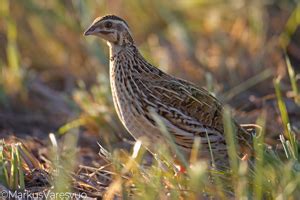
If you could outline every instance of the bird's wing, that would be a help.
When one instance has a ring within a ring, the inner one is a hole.
[[[184,115],[187,120],[195,120],[199,124],[206,126],[211,129],[215,129],[220,132],[223,132],[222,117],[222,106],[220,102],[213,96],[209,92],[202,88],[198,88],[189,82],[178,79],[173,79],[168,81],[164,80],[160,81],[160,83],[152,84],[152,91],[154,91],[154,96],[161,102],[173,111],[175,117],[176,114],[180,115]]]
[[[213,147],[215,145],[220,145],[220,143],[225,143],[224,131],[222,115],[223,107],[221,103],[205,89],[196,87],[196,86],[189,82],[171,77],[170,79],[156,80],[160,83],[151,84],[151,89],[156,100],[156,105],[161,105],[156,108],[157,112],[164,121],[169,131],[175,135],[175,140],[182,142],[187,146],[191,146],[195,136],[200,136],[201,138],[202,144],[208,142],[206,138],[209,137],[209,141]],[[252,140],[252,136],[245,130],[241,127],[233,120],[232,121],[237,134],[236,136],[240,144],[242,144],[248,148],[252,148],[249,144]]]
[[[195,136],[200,136],[202,143],[208,143],[208,136],[210,143],[214,143],[222,141],[225,141],[223,134],[222,115],[222,107],[220,102],[205,90],[201,88],[198,88],[190,83],[179,79],[164,79],[162,80],[156,80],[156,83],[148,84],[151,88],[152,102],[155,102],[155,111],[161,118],[170,132],[175,136],[175,142],[178,143],[187,148],[191,148],[193,144]]]

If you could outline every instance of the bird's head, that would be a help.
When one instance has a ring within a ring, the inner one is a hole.
[[[110,44],[123,46],[126,45],[133,44],[133,40],[128,25],[125,20],[117,16],[113,15],[107,15],[105,16],[96,18],[92,24],[90,26],[84,33],[85,36],[92,35],[98,36],[110,43]]]

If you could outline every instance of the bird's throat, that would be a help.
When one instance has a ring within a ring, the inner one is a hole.
[[[108,44],[110,51],[110,61],[113,61],[120,52],[126,48],[126,47],[115,44],[109,42],[106,44]]]

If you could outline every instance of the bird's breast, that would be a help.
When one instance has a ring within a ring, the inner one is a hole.
[[[120,66],[116,63],[112,62],[110,68],[110,81],[113,100],[115,108],[119,118],[126,129],[130,132],[133,137],[137,139],[142,136],[157,135],[154,137],[161,135],[157,127],[153,126],[147,119],[145,115],[147,111],[142,106],[142,102],[141,96],[136,92],[137,88],[134,88],[133,83],[129,81],[128,77],[128,73],[123,69],[127,66]]]

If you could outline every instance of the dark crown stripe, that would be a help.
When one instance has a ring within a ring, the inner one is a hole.
[[[107,15],[103,17],[102,17],[100,21],[109,19],[122,21],[123,22],[129,27],[129,26],[126,21],[119,17],[114,15]]]

